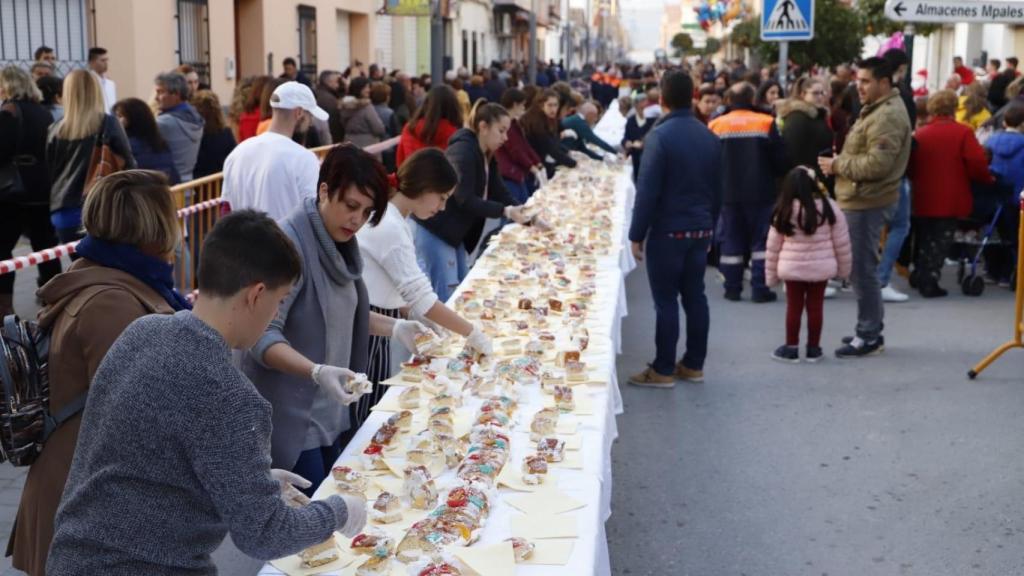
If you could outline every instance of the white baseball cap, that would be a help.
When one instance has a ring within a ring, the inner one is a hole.
[[[328,113],[317,105],[314,94],[310,88],[305,85],[295,81],[288,81],[274,89],[270,104],[272,108],[281,109],[290,109],[301,108],[307,111],[319,120],[326,121],[329,117]]]

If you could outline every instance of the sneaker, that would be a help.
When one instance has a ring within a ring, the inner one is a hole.
[[[806,354],[805,358],[807,363],[815,363],[819,361],[823,358],[823,349],[819,346],[806,346]]]
[[[644,371],[629,378],[629,384],[642,387],[663,388],[672,388],[675,384],[675,377],[663,375],[658,373],[652,368],[648,367]]]
[[[884,302],[893,303],[898,303],[908,301],[910,297],[906,294],[899,291],[890,284],[884,285],[881,290],[881,294]]]
[[[884,351],[884,338],[880,336],[873,341],[867,342],[858,337],[854,337],[847,343],[835,351],[836,358],[853,358],[862,357],[879,354]]]
[[[848,280],[843,280],[841,284],[840,290],[843,292],[853,292],[853,288],[852,283]]]
[[[767,303],[774,302],[778,299],[778,295],[774,292],[770,290],[765,291],[760,293],[756,293],[752,294],[751,301],[755,303]]]
[[[685,366],[681,362],[676,365],[674,373],[675,378],[679,380],[696,383],[702,383],[704,380],[703,371],[691,369]]]
[[[837,295],[838,291],[835,287],[830,285],[826,287],[824,293],[824,299],[832,299]]]
[[[724,294],[724,299],[731,301],[741,301],[741,292],[737,291],[732,291],[726,290]]]
[[[799,350],[797,346],[781,345],[771,355],[773,359],[781,362],[792,363],[799,363],[800,360],[799,355]]]

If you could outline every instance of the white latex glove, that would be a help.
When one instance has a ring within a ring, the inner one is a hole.
[[[537,169],[533,171],[538,184],[542,188],[548,185],[548,181],[545,169]]]
[[[473,330],[467,338],[467,345],[480,353],[487,355],[493,355],[493,347],[491,338],[484,334],[479,327],[475,326]]]
[[[566,129],[561,132],[560,137],[562,139],[578,139],[578,134],[574,130],[570,129]]]
[[[313,367],[311,375],[313,381],[326,392],[328,396],[343,405],[347,406],[357,401],[362,394],[358,392],[354,393],[347,390],[345,384],[356,376],[351,370],[339,367],[318,364]]]
[[[396,339],[408,350],[414,353],[418,353],[415,341],[416,335],[423,332],[428,332],[429,328],[420,322],[413,320],[408,320],[396,319],[392,332],[391,337]]]
[[[506,206],[504,212],[504,216],[510,220],[519,224],[525,225],[528,220],[525,216],[523,211],[522,206]]]
[[[367,519],[366,503],[364,499],[358,496],[347,494],[342,494],[341,497],[345,503],[347,511],[347,519],[344,525],[338,528],[338,531],[348,538],[352,538],[360,533],[365,526]]]
[[[445,337],[447,334],[447,330],[437,323],[422,315],[412,315],[411,318],[419,322],[427,327],[431,331],[439,337]]]
[[[280,493],[280,498],[287,503],[290,504],[303,501],[308,502],[308,498],[299,489],[309,488],[312,484],[310,481],[302,477],[289,471],[281,469],[271,469],[270,473],[272,478],[279,483]]]

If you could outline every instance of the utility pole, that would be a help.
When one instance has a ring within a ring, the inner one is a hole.
[[[906,53],[908,58],[908,64],[905,78],[907,87],[910,87],[912,82],[914,66],[913,61],[914,40],[916,31],[913,23],[907,23],[904,30],[904,45],[906,49]]]
[[[443,21],[441,11],[441,0],[431,0],[431,24],[430,28],[431,50],[431,74],[432,86],[438,86],[444,83],[443,59],[444,55]]]
[[[537,38],[537,17],[536,13],[537,7],[537,0],[531,0],[531,9],[529,19],[529,37],[528,56],[529,60],[528,67],[528,78],[531,85],[536,85],[537,73],[537,54],[536,50]]]

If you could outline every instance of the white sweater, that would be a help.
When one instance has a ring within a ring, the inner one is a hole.
[[[389,202],[385,215],[377,227],[364,226],[357,234],[360,251],[364,260],[363,279],[366,285],[371,304],[377,308],[394,309],[409,306],[411,317],[419,317],[426,313],[438,299],[428,279],[419,266],[413,237],[407,221],[396,206]]]

